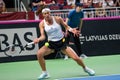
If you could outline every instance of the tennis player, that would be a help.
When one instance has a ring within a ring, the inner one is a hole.
[[[63,51],[61,52],[67,55],[73,59],[78,65],[82,66],[83,70],[90,75],[94,75],[95,73],[92,69],[88,68],[79,57],[75,52],[73,49],[66,45],[66,43],[63,32],[61,28],[61,24],[62,25],[64,26],[66,30],[68,30],[73,33],[75,34],[73,35],[79,35],[80,31],[75,28],[70,28],[64,21],[61,17],[55,16],[51,16],[50,9],[48,8],[44,8],[42,11],[42,12],[44,19],[39,23],[40,33],[41,34],[39,38],[34,39],[34,43],[38,43],[44,40],[45,40],[46,36],[45,35],[45,31],[47,35],[48,42],[44,43],[46,44],[44,45],[38,50],[37,54],[37,58],[40,65],[42,69],[42,73],[38,78],[38,80],[45,79],[45,78],[49,78],[50,76],[47,71],[46,66],[46,65],[45,61],[44,56],[48,55],[54,52],[55,51]]]

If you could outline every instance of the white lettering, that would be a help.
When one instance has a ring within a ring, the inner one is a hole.
[[[94,35],[87,37],[88,36],[85,37],[86,41],[97,41],[108,40],[108,39],[107,35],[99,35],[93,36]]]
[[[109,35],[109,40],[120,40],[120,34],[111,34],[113,35]]]

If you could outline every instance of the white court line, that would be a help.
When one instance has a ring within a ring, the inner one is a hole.
[[[82,77],[76,77],[66,78],[56,79],[54,80],[59,80],[70,79],[80,78],[78,79],[86,78],[92,78],[90,77],[94,78],[98,77],[111,76],[120,76],[120,74],[112,74],[110,75],[102,75],[94,76]]]

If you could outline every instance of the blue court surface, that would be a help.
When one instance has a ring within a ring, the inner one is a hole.
[[[112,75],[100,76],[95,76],[89,77],[85,77],[79,78],[81,77],[73,78],[64,78],[59,80],[120,80],[120,74],[116,74],[118,75]]]

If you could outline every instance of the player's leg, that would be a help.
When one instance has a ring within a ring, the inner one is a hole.
[[[75,52],[72,48],[68,47],[66,49],[62,50],[62,52],[70,57],[74,60],[80,65],[84,68],[85,68],[85,66],[83,62]]]
[[[54,51],[45,46],[44,46],[38,50],[37,54],[37,58],[42,70],[42,74],[37,78],[40,80],[46,78],[50,77],[49,76],[48,71],[47,73],[46,66],[44,56],[49,54],[53,52]]]
[[[91,69],[87,67],[84,63],[80,57],[79,59],[79,57],[72,48],[68,47],[66,49],[62,50],[62,52],[70,57],[75,61],[81,66],[82,66],[83,70],[89,74],[91,76],[95,75],[95,74],[94,70]]]

